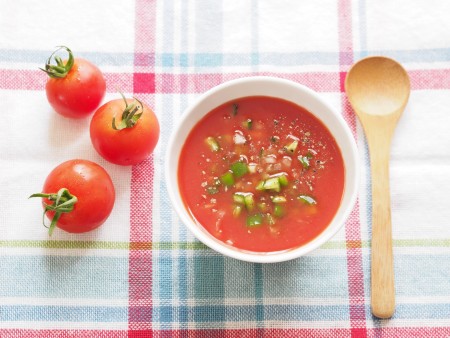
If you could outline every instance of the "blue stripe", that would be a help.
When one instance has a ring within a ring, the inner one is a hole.
[[[261,264],[254,264],[254,281],[256,308],[256,319],[258,323],[258,327],[261,327],[263,323],[264,319],[264,307],[263,303],[264,295],[263,286],[264,288],[264,282],[262,266]]]
[[[51,322],[60,322],[64,321],[79,322],[128,322],[128,307],[109,307],[101,306],[97,307],[89,306],[0,306],[0,321],[28,321]]]
[[[81,298],[120,299],[128,299],[128,257],[124,257],[60,256],[2,256],[0,260],[0,297],[22,297]]]
[[[274,305],[265,307],[265,320],[286,321],[337,321],[349,320],[349,307],[345,305],[328,305],[324,306],[316,305]]]
[[[0,309],[0,321],[18,321],[57,322],[67,321],[78,322],[128,322],[128,308],[119,306],[54,306],[2,305]],[[174,312],[180,311],[180,307],[166,305],[155,307],[158,316],[153,317],[153,321],[160,322],[163,328],[170,328],[170,323],[179,322],[182,327],[187,327],[188,322],[206,323],[211,322],[225,323],[225,320],[241,322],[246,321],[257,321],[258,315],[255,305],[220,305],[213,304],[205,306],[182,307],[184,312],[191,312],[190,321],[180,321],[175,319]],[[349,320],[349,307],[345,305],[266,305],[264,309],[264,320],[284,322],[289,321],[344,321]],[[406,319],[437,320],[450,318],[450,304],[398,304],[394,315],[394,319]],[[365,311],[370,311],[370,307],[367,303]]]
[[[304,297],[311,298],[318,297],[322,298],[333,297],[348,298],[347,263],[347,256],[306,256],[298,259],[283,263],[263,265],[264,281],[264,296],[285,298],[296,297]]]
[[[34,64],[38,63],[44,65],[46,61],[53,52],[55,50],[22,50],[0,49],[0,62],[23,63],[29,63]],[[112,65],[114,66],[133,65],[134,61],[134,53],[124,53],[90,52],[76,51],[72,50],[75,57],[85,58],[98,65]],[[61,57],[65,57],[64,51],[60,53]]]
[[[162,178],[159,185],[160,194],[158,201],[160,205],[160,222],[159,226],[160,230],[159,236],[159,240],[163,242],[173,242],[173,228],[172,226],[173,222],[172,213],[173,208],[168,196],[167,189],[166,180]],[[161,114],[158,114],[158,117],[160,125],[160,131],[159,146],[162,151],[166,151],[167,144],[173,128],[173,115],[172,113],[175,108],[175,105],[171,95],[164,95],[162,98]],[[164,163],[161,161],[155,163],[160,167],[160,172],[164,172]]]

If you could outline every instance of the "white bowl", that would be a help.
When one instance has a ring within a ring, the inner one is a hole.
[[[197,101],[184,112],[169,141],[166,155],[165,174],[169,196],[174,208],[181,220],[195,236],[199,240],[209,247],[224,255],[244,261],[262,263],[269,263],[285,261],[302,256],[321,246],[341,229],[353,207],[356,200],[359,176],[359,169],[357,161],[357,149],[352,133],[343,118],[313,90],[294,82],[278,78],[257,76],[259,77],[248,77],[230,81],[217,86],[200,96]],[[178,164],[181,150],[187,137],[192,129],[208,112],[224,103],[246,96],[268,96],[275,97],[290,101],[305,108],[319,119],[328,129],[334,137],[341,151],[345,167],[345,182],[343,196],[339,209],[326,229],[311,241],[299,247],[283,251],[265,253],[242,250],[229,245],[217,239],[201,226],[194,221],[185,207],[179,192],[178,179]]]

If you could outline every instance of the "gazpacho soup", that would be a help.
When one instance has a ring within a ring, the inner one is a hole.
[[[255,252],[270,252],[286,250],[301,246],[317,237],[329,224],[338,210],[343,195],[345,170],[342,155],[334,138],[322,122],[305,109],[291,102],[278,98],[263,96],[251,96],[237,99],[217,107],[207,114],[195,126],[188,136],[180,154],[178,173],[180,192],[185,205],[192,218],[216,238],[234,247]]]

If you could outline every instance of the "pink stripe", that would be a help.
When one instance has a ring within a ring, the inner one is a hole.
[[[130,239],[131,243],[129,257],[129,295],[128,328],[131,332],[135,330],[150,330],[153,317],[152,282],[152,252],[147,243],[152,243],[153,192],[154,174],[155,169],[152,155],[147,161],[132,167],[130,206]],[[137,0],[135,7],[135,47],[134,70],[132,81],[134,93],[155,93],[154,58],[155,39],[153,34],[156,20],[156,1]]]
[[[134,88],[140,93],[201,93],[208,89],[225,81],[253,75],[260,75],[273,76],[288,79],[302,84],[320,92],[343,92],[346,73],[349,67],[342,65],[342,71],[338,73],[330,72],[284,73],[265,72],[257,73],[229,73],[222,75],[213,73],[193,74],[154,73],[147,71],[137,72],[136,74],[128,73],[104,73],[108,92],[115,92],[119,89],[124,92],[132,92]],[[44,90],[47,76],[40,70],[22,70],[0,69],[0,89],[13,90]],[[450,89],[450,69],[441,69],[439,70],[412,70],[408,72],[411,80],[412,90],[429,90]]]
[[[58,330],[44,330],[22,329],[0,329],[0,337],[3,338],[71,338],[127,338],[127,331],[125,330]]]

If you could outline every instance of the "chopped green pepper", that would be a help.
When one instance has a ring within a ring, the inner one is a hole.
[[[249,171],[248,166],[246,163],[240,162],[236,162],[232,164],[231,163],[231,168],[230,168],[235,177],[235,178],[239,178],[246,174]]]
[[[263,224],[263,218],[261,214],[255,214],[247,217],[247,222],[246,220],[247,227],[257,227]]]
[[[231,186],[235,184],[234,178],[232,173],[228,171],[220,177],[221,182],[226,186]]]
[[[245,198],[243,194],[241,193],[234,193],[233,196],[233,201],[236,203],[241,204],[245,204]]]
[[[280,218],[284,216],[285,214],[285,210],[283,206],[278,204],[274,206],[274,216],[278,218]]]

